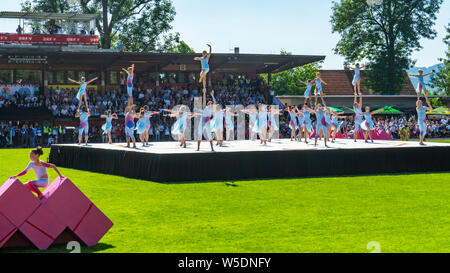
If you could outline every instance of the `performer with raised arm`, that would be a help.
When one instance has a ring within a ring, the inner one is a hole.
[[[320,104],[316,104],[316,108],[315,108],[314,112],[316,115],[316,127],[315,138],[315,142],[314,146],[317,146],[317,141],[319,137],[323,137],[325,147],[328,147],[327,142],[327,126],[325,118],[325,110],[326,106],[325,104],[325,108],[319,103]]]
[[[315,84],[315,105],[317,105],[317,98],[319,94],[323,104],[325,105],[325,102],[323,98],[322,83],[326,85],[327,85],[327,83],[321,79],[321,73],[319,72],[316,73]]]
[[[234,113],[228,108],[227,108],[223,111],[225,111],[225,120],[226,136],[226,140],[229,141],[233,137],[234,140],[234,117],[236,117],[239,115]]]
[[[102,125],[103,133],[108,135],[108,144],[112,144],[111,132],[112,130],[112,119],[118,119],[118,117],[116,113],[112,113],[112,111],[110,110],[108,110],[107,115],[103,115],[99,116],[106,119],[106,123]]]
[[[31,191],[37,194],[38,198],[42,200],[45,198],[39,189],[40,188],[46,188],[49,183],[49,179],[47,171],[47,168],[53,168],[60,178],[63,178],[62,174],[59,171],[55,165],[50,163],[44,162],[40,160],[40,156],[43,155],[43,151],[40,145],[30,152],[30,158],[31,160],[25,170],[18,174],[14,176],[10,177],[10,179],[15,179],[28,173],[29,169],[33,169],[37,178],[36,180],[33,180],[26,183],[25,184]]]
[[[133,143],[133,148],[136,148],[136,143],[134,133],[135,128],[135,124],[134,120],[136,115],[135,108],[136,110],[136,105],[130,105],[132,106],[127,106],[125,109],[125,132],[127,143],[127,147],[130,148],[130,138]]]
[[[306,134],[304,134],[304,118],[303,111],[301,111],[299,110],[297,105],[296,104],[295,109],[296,115],[298,119],[298,141],[301,142],[303,136],[305,136],[305,141],[306,139]]]
[[[326,137],[327,137],[327,141],[330,141],[332,125],[332,115],[333,113],[329,108],[325,107],[325,120],[327,128],[327,132]]]
[[[128,104],[126,105],[130,107],[133,103],[133,89],[134,71],[134,64],[132,64],[130,68],[129,66],[127,69],[122,68],[122,69],[126,74],[127,72],[127,82],[126,80],[127,86]]]
[[[357,96],[357,95],[361,95],[360,86],[360,79],[361,81],[360,73],[362,68],[369,66],[369,64],[363,65],[361,67],[359,63],[356,63],[354,67],[347,66],[345,67],[351,70],[354,70],[355,73],[353,79],[352,84],[354,87],[354,95]]]
[[[211,128],[212,110],[213,102],[211,101],[210,100],[206,106],[206,89],[204,89],[203,92],[203,109],[197,110],[201,115],[201,121],[198,126],[197,130],[198,146],[197,151],[200,151],[200,146],[204,135],[206,139],[208,141],[209,141],[211,147],[211,151],[215,152],[214,151],[213,144],[213,140],[211,132]]]
[[[424,139],[426,135],[427,131],[426,113],[427,109],[429,111],[433,110],[432,106],[428,102],[428,107],[423,106],[423,104],[422,100],[418,99],[416,103],[416,109],[418,116],[418,122],[420,133],[420,145],[427,145],[425,144],[424,143]]]
[[[146,124],[145,109],[146,108],[142,107],[139,109],[139,113],[136,113],[135,119],[136,117],[138,120],[136,124],[136,128],[135,129],[137,133],[142,144],[142,148],[146,146],[145,139],[145,133],[147,129]]]
[[[303,127],[305,139],[305,143],[308,144],[308,141],[310,134],[313,130],[312,122],[310,117],[311,113],[314,113],[314,110],[310,109],[307,104],[304,104],[303,107],[302,111],[301,111],[303,115]]]
[[[363,121],[362,102],[362,94],[360,94],[360,98],[359,103],[356,95],[354,98],[354,102],[353,109],[355,113],[354,124],[355,128],[354,129],[354,142],[358,141],[356,140],[360,131],[362,130],[361,128],[361,124]]]
[[[171,128],[171,133],[178,136],[180,143],[180,147],[186,148],[185,131],[186,131],[188,119],[192,118],[197,115],[202,115],[200,114],[196,114],[186,111],[188,110],[187,106],[183,105],[180,109],[179,111],[175,111],[167,109],[163,109],[162,111],[167,112],[169,112],[168,116],[171,117],[176,117],[176,121]]]
[[[158,113],[160,112],[153,111],[149,111],[149,109],[148,105],[146,105],[144,106],[145,114],[144,113],[145,121],[145,126],[146,128],[144,137],[145,141],[145,145],[149,146],[149,131],[151,127],[151,125],[150,118],[154,115],[160,114]]]
[[[364,121],[361,125],[362,130],[363,128],[365,142],[368,143],[368,136],[369,136],[372,143],[374,142],[373,139],[372,132],[375,128],[374,123],[372,117],[372,115],[376,114],[382,111],[384,109],[380,109],[376,111],[370,112],[370,107],[368,106],[365,107],[364,118],[365,119]]]
[[[293,141],[294,141],[296,136],[296,132],[298,128],[297,114],[296,111],[295,106],[291,106],[290,108],[289,106],[289,114],[290,118],[289,127],[291,130],[291,135],[290,140]]]
[[[273,105],[269,107],[269,112],[268,110],[269,116],[269,122],[268,120],[269,131],[268,142],[271,142],[272,138],[272,134],[273,135],[275,131],[279,130],[279,126],[277,122],[275,117],[276,115],[280,115],[283,111],[282,109],[275,109],[275,107]]]
[[[251,107],[249,107],[249,109],[242,110],[242,112],[249,115],[249,139],[253,141],[255,140],[257,131],[257,124],[258,112],[254,106],[255,105],[251,105]]]
[[[206,76],[209,71],[209,60],[211,56],[212,52],[212,48],[211,45],[207,44],[207,45],[209,48],[209,53],[206,52],[208,51],[203,51],[201,57],[195,57],[194,60],[202,62],[201,63],[201,71],[199,81],[199,83],[203,83],[203,90],[206,90]]]
[[[88,111],[84,111],[86,107],[82,106],[81,109],[78,109],[75,115],[75,117],[80,118],[80,124],[78,140],[78,145],[81,145],[82,136],[84,135],[85,139],[85,143],[86,147],[88,145],[89,129],[89,125],[88,121],[90,114],[90,112]]]
[[[341,128],[341,123],[339,123],[339,119],[344,119],[345,117],[340,115],[337,113],[333,111],[332,118],[332,124],[331,128],[332,138],[331,142],[334,143],[338,132],[340,132]]]
[[[214,133],[217,141],[216,146],[222,146],[223,144],[223,128],[224,114],[224,110],[220,108],[219,110],[220,106],[217,102],[214,95],[214,89],[213,91],[212,89],[211,94],[213,100],[213,104],[212,107],[213,117],[211,121],[211,132]]]
[[[260,103],[259,106],[257,120],[257,126],[253,127],[255,131],[255,128],[260,138],[260,140],[261,144],[266,145],[267,145],[267,129],[268,129],[267,125],[268,121],[267,116],[267,108],[265,104]]]
[[[413,77],[417,77],[418,79],[418,84],[416,89],[417,95],[417,100],[419,100],[423,91],[424,95],[424,96],[428,105],[430,105],[430,102],[428,98],[426,87],[426,85],[424,81],[424,77],[432,74],[436,71],[434,70],[429,73],[423,74],[423,70],[419,68],[418,73],[419,74],[411,74],[408,76]]]
[[[76,84],[80,85],[80,87],[79,89],[76,97],[79,102],[78,106],[77,111],[79,110],[81,106],[82,100],[84,100],[86,108],[88,111],[89,113],[89,106],[87,102],[87,96],[86,91],[87,85],[88,85],[92,82],[98,79],[98,77],[96,77],[88,81],[85,80],[85,77],[81,77],[81,81],[79,82],[72,79],[68,78],[68,81],[72,82]]]
[[[305,100],[304,98],[304,103],[305,105],[308,101],[309,99],[309,104],[312,105],[311,92],[312,86],[315,85],[315,81],[313,80],[307,79],[306,82],[304,82],[301,80],[298,81],[306,86],[306,90],[305,90],[304,94]]]

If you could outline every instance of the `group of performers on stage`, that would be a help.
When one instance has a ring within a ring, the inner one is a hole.
[[[305,97],[303,107],[292,106],[280,111],[274,107],[261,104],[256,107],[241,111],[249,116],[249,139],[254,140],[258,135],[262,145],[270,142],[274,131],[278,131],[278,122],[275,116],[284,111],[289,112],[290,121],[289,126],[291,130],[291,140],[305,141],[306,144],[313,133],[316,145],[319,138],[323,138],[325,147],[328,141],[334,142],[342,124],[339,120],[345,118],[327,106],[323,96],[322,84],[328,85],[321,77],[320,72],[316,72],[316,78],[298,81],[306,86]],[[209,62],[212,52],[212,47],[208,44],[209,52],[203,51],[202,56],[193,58],[201,63],[201,70],[199,81],[203,86],[203,109],[195,109],[195,113],[191,113],[185,106],[176,111],[167,109],[162,110],[165,115],[176,118],[176,123],[171,127],[172,135],[178,136],[180,147],[186,147],[185,132],[188,120],[196,116],[201,116],[201,121],[197,129],[197,150],[200,150],[201,141],[204,137],[210,144],[211,150],[214,151],[213,139],[217,139],[217,145],[223,145],[224,121],[227,137],[233,132],[235,113],[221,107],[217,102],[214,96],[214,91],[210,92],[212,100],[206,101],[206,77],[209,70]],[[133,103],[133,86],[134,64],[130,67],[121,69],[127,73],[127,90],[128,98],[125,113],[125,132],[128,148],[133,142],[133,147],[136,148],[135,130],[139,136],[143,146],[148,146],[149,130],[151,126],[150,117],[161,113],[150,111],[147,104],[139,109]],[[355,115],[354,142],[362,130],[365,142],[369,139],[373,142],[372,132],[375,128],[372,116],[379,111],[370,111],[370,107],[365,105],[364,112],[360,85],[361,79],[361,70],[368,65],[361,65],[357,63],[354,67],[346,67],[354,71],[354,77],[352,83],[354,90],[354,99],[353,108]],[[423,140],[427,130],[425,111],[432,109],[425,88],[424,77],[432,73],[425,74],[420,69],[418,75],[410,75],[419,79],[417,90],[417,105],[418,121],[420,129],[420,144],[424,145]],[[78,144],[81,144],[83,134],[87,145],[89,128],[88,121],[90,114],[86,96],[86,86],[97,78],[86,81],[83,76],[80,82],[72,81],[80,85],[77,97],[79,104],[76,116],[80,118],[79,139]],[[112,120],[119,118],[109,110],[107,115],[101,115],[107,120],[103,127],[104,133],[108,135],[108,143],[112,144],[111,136]],[[423,91],[428,107],[424,107],[420,98]],[[311,113],[316,116],[315,129],[311,118]],[[312,103],[312,92],[314,86],[314,107]],[[321,103],[317,102],[320,96]],[[135,124],[135,119],[139,120]]]

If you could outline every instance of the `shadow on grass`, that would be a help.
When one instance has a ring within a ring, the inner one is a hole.
[[[15,247],[0,249],[0,254],[3,253],[70,253],[74,250],[71,248],[67,249],[67,245],[65,244],[61,244],[63,245],[57,245],[51,246],[46,250],[42,250],[42,251],[35,248],[27,247]],[[100,243],[96,245],[91,247],[84,246],[82,245],[80,249],[80,253],[93,253],[101,251],[112,248],[114,248],[114,246],[109,244],[104,243]]]
[[[411,172],[391,173],[369,174],[342,175],[320,176],[315,176],[293,177],[285,177],[279,178],[281,177],[265,178],[253,178],[233,180],[226,179],[222,180],[216,180],[194,181],[168,182],[161,182],[147,181],[149,182],[161,184],[165,185],[190,184],[215,183],[225,183],[226,186],[231,186],[235,187],[239,185],[237,185],[232,183],[241,182],[256,182],[260,181],[281,180],[291,180],[295,179],[299,180],[308,179],[338,178],[343,178],[366,177],[391,176],[415,175],[434,174],[450,174],[450,172],[446,171],[440,172],[433,171],[431,172]]]

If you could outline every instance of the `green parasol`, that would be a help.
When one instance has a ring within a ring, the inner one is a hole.
[[[328,106],[326,108],[332,111],[337,112],[345,112],[343,110],[336,108]]]
[[[349,111],[354,112],[354,110],[353,109],[346,106],[343,107],[349,110]]]
[[[386,106],[384,107],[379,109],[374,112],[378,112],[376,114],[393,115],[399,114],[403,114],[403,112],[393,108],[390,106]]]
[[[429,115],[450,115],[450,112],[448,108],[443,107],[439,107],[437,108],[427,112],[426,114]]]

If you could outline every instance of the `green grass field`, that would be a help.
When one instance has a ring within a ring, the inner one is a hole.
[[[444,139],[446,140],[428,140],[428,142],[432,142],[445,143],[450,143],[450,140],[448,139]]]
[[[115,224],[96,247],[82,248],[82,252],[261,252],[369,252],[366,247],[369,241],[378,241],[382,252],[450,252],[450,173],[320,178],[198,183],[164,184],[61,168],[61,172],[75,183]],[[29,149],[0,150],[0,177],[3,181],[24,169],[28,162]],[[38,252],[32,249],[1,249],[0,252]],[[70,252],[63,246],[49,248],[48,252]],[[31,170],[21,181],[34,180],[34,174]],[[50,170],[50,180],[57,176]],[[46,149],[43,159],[47,157],[50,150]]]

